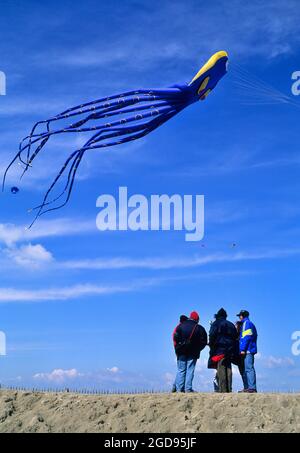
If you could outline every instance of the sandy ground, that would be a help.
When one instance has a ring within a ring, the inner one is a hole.
[[[156,433],[235,432],[300,432],[300,394],[259,394],[255,395],[237,394],[206,394],[200,393],[191,395],[177,394],[108,395],[87,395],[67,393],[37,393],[0,390],[0,432],[93,432],[116,433],[121,432],[135,433],[139,432]]]

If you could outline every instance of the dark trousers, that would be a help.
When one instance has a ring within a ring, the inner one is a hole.
[[[218,362],[217,371],[217,379],[219,387],[219,392],[222,393],[228,393],[232,392],[232,368],[231,363],[228,359],[224,358]]]

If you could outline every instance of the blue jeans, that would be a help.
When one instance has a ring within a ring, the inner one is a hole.
[[[249,353],[245,355],[244,364],[242,376],[244,387],[244,389],[248,389],[255,390],[257,389],[256,384],[256,372],[254,366],[254,354],[249,354]]]
[[[192,383],[193,383],[195,369],[197,361],[198,360],[182,356],[177,359],[177,364],[178,370],[176,378],[176,392],[184,392],[188,393],[193,391]]]

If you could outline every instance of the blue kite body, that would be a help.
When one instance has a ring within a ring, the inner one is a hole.
[[[18,152],[6,170],[3,180],[3,189],[8,170],[18,160],[25,165],[24,174],[51,137],[59,134],[67,133],[94,132],[85,145],[71,154],[49,188],[41,205],[36,207],[38,211],[34,221],[44,213],[61,208],[69,201],[78,167],[86,151],[117,145],[138,139],[148,134],[167,121],[189,105],[200,100],[204,100],[217,84],[227,71],[228,54],[224,51],[215,53],[189,83],[174,85],[166,89],[144,89],[136,90],[103,98],[71,108],[47,120],[39,121],[33,128],[29,136],[25,137],[20,144]],[[67,169],[69,170],[63,192],[53,199],[49,200],[50,194]],[[58,200],[66,194],[64,202],[60,206],[46,207]],[[74,119],[73,123],[62,126],[63,122]],[[43,132],[37,133],[36,131],[39,126],[44,127]],[[59,123],[62,127],[56,127]]]

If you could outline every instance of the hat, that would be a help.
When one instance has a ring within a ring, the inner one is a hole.
[[[221,318],[227,318],[227,313],[224,308],[221,308],[215,315],[215,317],[216,319]]]
[[[185,315],[181,315],[180,318],[180,323],[182,323],[188,319],[189,318]]]
[[[249,317],[250,313],[246,310],[241,310],[237,315],[238,317],[243,316],[245,318]]]
[[[199,321],[199,315],[196,311],[192,311],[190,315],[190,319],[191,319],[197,322]]]

